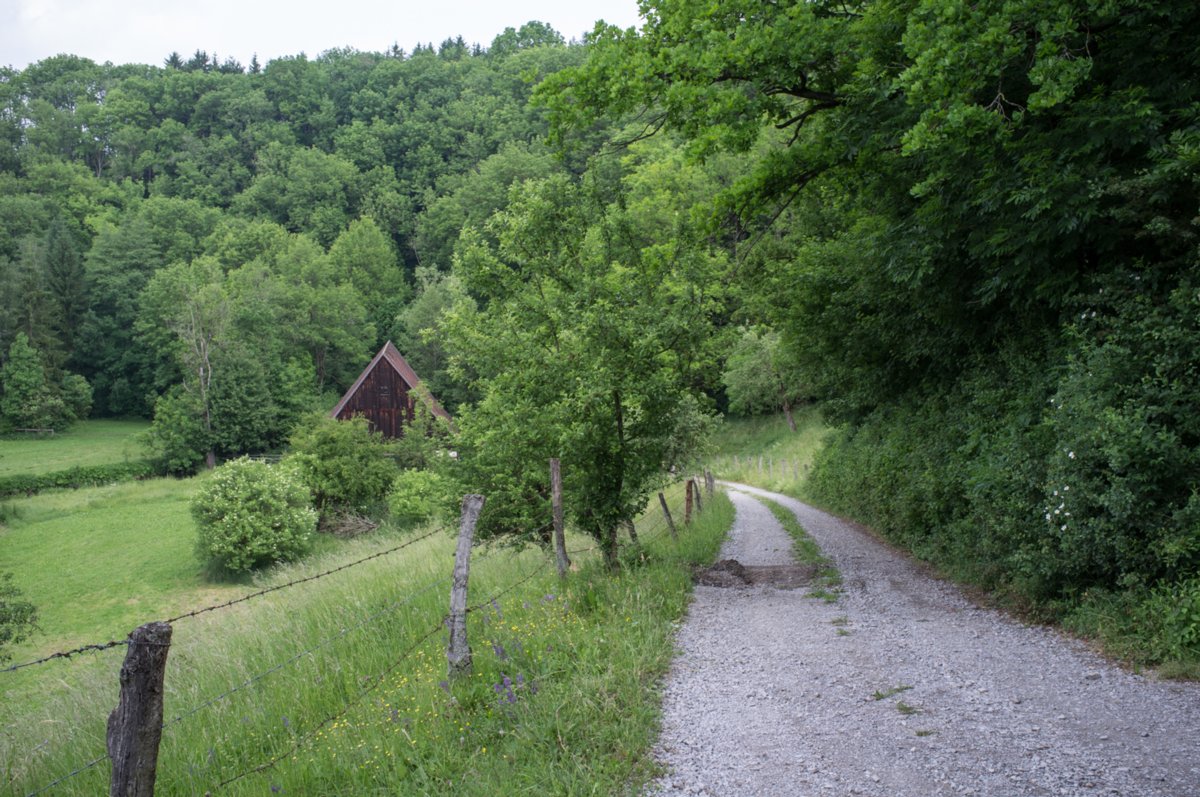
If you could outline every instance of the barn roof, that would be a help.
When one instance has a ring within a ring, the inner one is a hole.
[[[422,387],[422,382],[413,369],[389,339],[354,382],[331,412],[331,416],[336,418],[361,386],[369,374],[384,361],[393,368],[412,389]],[[450,415],[427,389],[416,391],[426,402],[433,414],[449,422],[453,421]]]

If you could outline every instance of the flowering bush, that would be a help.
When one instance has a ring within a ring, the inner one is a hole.
[[[317,514],[311,507],[308,490],[294,468],[272,466],[243,457],[218,467],[192,502],[192,511],[199,527],[197,554],[204,561],[214,561],[230,571],[246,571],[276,562],[297,559],[309,549],[316,528]]]

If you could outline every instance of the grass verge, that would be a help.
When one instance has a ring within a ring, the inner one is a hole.
[[[761,499],[791,537],[793,542],[793,555],[799,563],[815,565],[818,570],[808,595],[829,602],[836,602],[841,592],[842,579],[840,573],[831,560],[824,556],[816,543],[801,526],[792,512],[780,504],[769,499]]]
[[[469,630],[474,656],[474,673],[454,680],[446,678],[443,626],[453,546],[451,533],[437,534],[397,553],[296,589],[177,623],[167,671],[165,728],[157,788],[164,794],[572,794],[611,794],[635,791],[656,773],[648,752],[658,729],[659,683],[673,655],[673,634],[691,595],[691,567],[711,562],[733,518],[732,505],[719,494],[674,541],[654,511],[638,523],[639,543],[625,546],[620,573],[608,575],[589,540],[571,539],[577,569],[560,582],[542,550],[477,549],[472,561]],[[104,722],[115,701],[119,650],[44,666],[41,677],[70,683],[59,696],[31,705],[5,695],[0,751],[0,782],[7,793],[26,794],[104,754]],[[351,541],[346,548],[275,571],[267,580],[289,580],[396,543],[387,533]],[[109,768],[103,763],[56,786],[55,794],[96,794],[105,792]],[[669,493],[673,509],[683,502],[680,488]]]

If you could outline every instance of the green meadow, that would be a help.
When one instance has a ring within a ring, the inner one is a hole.
[[[194,558],[187,502],[195,483],[160,480],[21,500],[18,519],[3,533],[3,568],[23,569],[21,584],[42,612],[47,633],[16,656],[47,649],[47,641],[103,641],[145,621],[312,575],[411,541],[409,547],[314,581],[176,623],[166,674],[166,713],[157,787],[162,794],[377,794],[618,793],[645,783],[658,771],[648,753],[657,732],[660,682],[673,656],[673,633],[687,606],[693,566],[711,561],[732,519],[732,507],[720,493],[672,540],[655,502],[638,525],[639,543],[625,542],[620,573],[607,574],[590,538],[569,535],[574,568],[561,582],[546,551],[482,546],[473,553],[468,624],[474,662],[472,674],[451,680],[446,673],[444,626],[454,541],[451,529],[404,532],[389,528],[351,540],[326,539],[314,555],[241,584],[210,583]],[[122,647],[0,674],[0,794],[28,794],[100,758],[98,764],[55,785],[54,794],[89,795],[105,792],[104,726],[115,702]],[[682,517],[683,489],[678,484],[667,493],[678,523]]]
[[[138,437],[149,426],[148,422],[139,420],[89,420],[75,423],[67,431],[51,435],[11,435],[0,439],[0,477],[18,474],[40,474],[66,470],[73,467],[112,464],[140,460],[146,456]]]

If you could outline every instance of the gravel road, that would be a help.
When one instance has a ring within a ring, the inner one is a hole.
[[[836,604],[806,595],[806,589],[698,587],[678,640],[680,652],[665,683],[663,729],[655,755],[670,773],[651,787],[651,795],[871,795],[877,797],[1098,795],[1128,797],[1200,797],[1200,684],[1162,682],[1124,671],[1090,652],[1084,645],[1045,628],[1026,626],[998,612],[976,606],[952,585],[930,578],[909,561],[855,526],[787,497],[739,485],[728,485],[738,516],[720,556],[751,565],[790,564],[790,538],[753,494],[769,497],[789,508],[843,574],[844,592]]]

